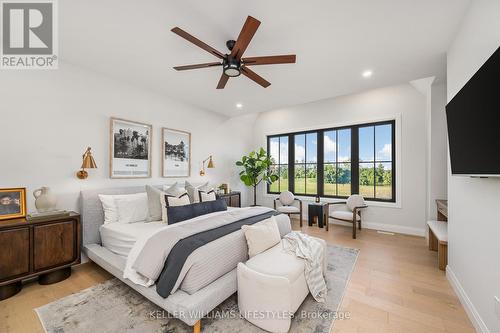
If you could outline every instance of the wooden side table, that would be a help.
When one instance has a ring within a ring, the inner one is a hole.
[[[231,192],[224,194],[218,194],[217,196],[218,198],[222,198],[225,200],[228,207],[237,207],[241,208],[241,192],[237,191],[231,191]]]
[[[71,266],[80,263],[81,230],[80,215],[72,211],[69,216],[49,217],[34,221],[28,221],[24,219],[19,219],[0,221],[0,243],[2,247],[0,254],[0,300],[8,298],[19,292],[22,287],[22,280],[38,276],[39,283],[43,285],[55,283],[63,280],[71,275]]]
[[[321,228],[325,225],[327,231],[329,230],[328,215],[328,203],[309,203],[308,206],[308,225],[312,227],[314,218],[317,218],[318,222],[318,227]]]

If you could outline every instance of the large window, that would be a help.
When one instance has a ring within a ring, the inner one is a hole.
[[[289,190],[298,195],[313,196],[319,195],[323,197],[345,198],[352,194],[360,194],[369,200],[395,202],[395,121],[382,122],[302,132],[277,135],[268,137],[268,151],[273,160],[272,171],[279,175],[279,180],[268,187],[268,193],[279,193],[284,190]]]
[[[277,137],[273,137],[268,140],[268,154],[270,154],[272,160],[271,171],[276,174],[279,175],[279,179],[271,185],[269,187],[269,192],[279,193],[279,192],[288,190],[288,136],[279,136]]]

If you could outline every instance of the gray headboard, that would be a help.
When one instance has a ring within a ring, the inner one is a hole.
[[[103,223],[104,219],[104,214],[101,202],[97,194],[117,195],[118,194],[132,194],[145,192],[145,186],[136,186],[134,187],[126,187],[103,189],[84,190],[80,192],[80,212],[82,221],[83,235],[83,240],[82,245],[84,246],[90,244],[101,244],[99,228]],[[160,188],[162,186],[154,186]]]

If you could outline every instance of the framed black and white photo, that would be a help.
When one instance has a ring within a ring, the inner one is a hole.
[[[116,118],[111,118],[110,127],[111,138],[110,139],[110,178],[147,178],[151,177],[151,147],[152,125]]]
[[[189,177],[191,169],[191,134],[185,131],[163,128],[162,131],[162,161],[163,177]]]
[[[5,188],[0,190],[0,220],[12,219],[17,218],[22,218],[26,216],[26,188]]]

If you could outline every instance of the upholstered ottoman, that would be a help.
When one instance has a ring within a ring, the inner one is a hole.
[[[245,263],[239,263],[237,269],[238,295],[238,303],[240,312],[248,321],[261,328],[270,332],[288,332],[291,324],[291,316],[299,307],[309,293],[304,271],[304,260],[284,251],[281,243],[251,258]],[[323,240],[319,239],[324,245],[325,249],[324,272],[326,269],[326,244]]]

